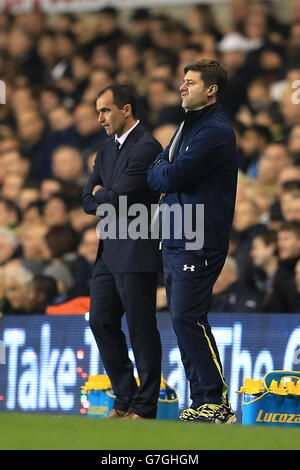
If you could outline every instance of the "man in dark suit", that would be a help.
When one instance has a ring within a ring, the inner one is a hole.
[[[100,214],[99,207],[112,207],[116,215],[111,221],[116,227],[116,236],[106,237],[101,231],[98,251],[90,286],[91,305],[89,322],[99,348],[105,369],[109,377],[116,397],[114,407],[110,413],[109,418],[125,417],[130,419],[155,418],[161,377],[161,346],[159,333],[156,324],[156,299],[157,275],[161,266],[157,240],[143,237],[123,236],[133,218],[122,213],[120,199],[125,197],[128,207],[136,203],[143,204],[150,215],[152,203],[157,205],[159,194],[147,186],[147,168],[161,150],[161,146],[141,124],[137,118],[137,99],[131,88],[125,85],[112,85],[101,91],[96,101],[99,121],[108,135],[95,160],[93,171],[83,192],[83,207],[86,212],[95,215]],[[125,311],[130,339],[140,383],[138,387],[133,374],[133,365],[129,358],[125,337],[121,327],[121,319]]]
[[[185,372],[190,384],[192,404],[190,408],[182,412],[179,419],[183,421],[193,421],[227,423],[237,421],[228,401],[228,389],[223,376],[221,363],[216,344],[207,317],[211,302],[213,286],[222,270],[228,251],[235,201],[237,178],[237,165],[235,135],[228,117],[222,108],[219,100],[227,80],[226,70],[215,60],[202,60],[186,66],[184,80],[180,88],[183,108],[187,111],[185,119],[167,147],[150,166],[148,173],[148,182],[151,188],[165,194],[161,200],[162,214],[162,247],[165,282],[168,302]],[[166,208],[177,208],[177,219],[166,218]],[[181,221],[181,235],[178,229]],[[164,227],[167,221],[170,227]]]

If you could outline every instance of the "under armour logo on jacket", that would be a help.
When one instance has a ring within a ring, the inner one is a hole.
[[[185,271],[189,270],[191,271],[195,271],[195,265],[188,266],[186,263],[183,267],[184,272]]]

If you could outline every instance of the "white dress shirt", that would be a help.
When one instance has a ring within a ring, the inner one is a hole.
[[[119,137],[118,138],[116,134],[115,136],[115,140],[119,142],[119,148],[121,148],[121,147],[125,141],[128,136],[139,123],[140,122],[138,119],[137,121],[134,126],[133,126],[126,132],[121,136]]]

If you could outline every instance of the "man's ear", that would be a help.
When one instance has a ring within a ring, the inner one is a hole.
[[[123,109],[125,113],[125,116],[128,116],[132,114],[132,109],[130,104],[125,104],[127,105],[124,105]]]
[[[214,96],[216,95],[218,90],[218,86],[216,84],[212,84],[214,85],[209,86],[208,91],[208,96]]]

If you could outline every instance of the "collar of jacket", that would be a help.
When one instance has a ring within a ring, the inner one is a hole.
[[[219,109],[221,105],[220,104],[219,102],[215,102],[215,103],[208,105],[204,107],[199,110],[187,110],[186,113],[185,121],[188,122],[196,120],[198,121],[201,119],[205,118],[210,114],[215,111]]]

